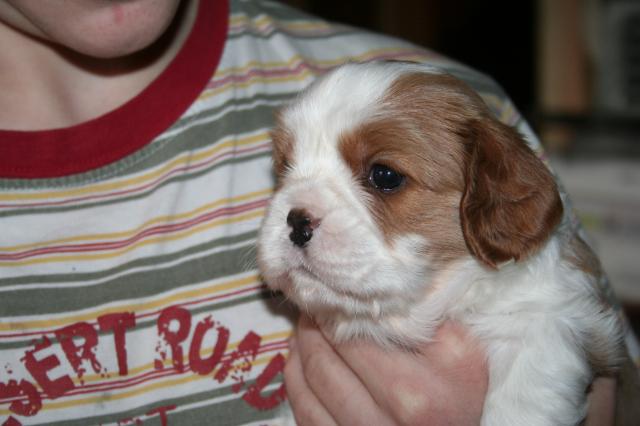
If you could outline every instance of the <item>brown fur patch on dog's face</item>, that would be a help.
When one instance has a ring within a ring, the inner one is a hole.
[[[281,179],[290,165],[294,147],[295,140],[289,129],[282,123],[281,112],[277,112],[275,119],[276,124],[271,133],[273,169],[277,178],[276,185],[276,190],[281,183],[282,179]]]
[[[342,137],[340,145],[341,155],[350,167],[354,176],[371,196],[372,202],[370,208],[387,241],[392,241],[397,237],[409,234],[419,234],[428,240],[427,253],[434,262],[448,262],[468,254],[460,226],[459,213],[460,198],[464,187],[464,151],[462,139],[466,137],[464,124],[470,111],[462,106],[468,103],[463,95],[455,96],[456,80],[444,75],[420,74],[410,74],[400,79],[391,86],[384,100],[380,115],[365,123]],[[386,194],[374,188],[369,181],[370,169],[377,164],[385,166],[404,176],[404,183],[395,191]]]
[[[378,114],[354,130],[342,136],[340,152],[355,177],[372,196],[371,211],[388,241],[407,234],[419,234],[428,240],[428,254],[436,261],[449,262],[470,253],[491,268],[511,259],[521,260],[538,250],[549,237],[562,217],[562,206],[554,180],[546,168],[514,130],[498,122],[477,95],[457,79],[446,75],[417,73],[402,76],[389,89]],[[405,176],[403,184],[394,192],[384,193],[374,188],[368,180],[372,166],[378,164],[385,166]]]

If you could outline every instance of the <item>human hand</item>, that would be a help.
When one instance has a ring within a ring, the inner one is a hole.
[[[476,342],[457,324],[445,323],[437,332],[432,343],[422,346],[418,354],[397,350],[387,351],[370,343],[356,342],[334,347],[326,340],[318,328],[306,317],[301,317],[295,338],[291,341],[291,353],[284,373],[288,395],[297,423],[302,426],[325,425],[421,425],[428,421],[429,425],[476,425],[480,422],[488,381],[488,371],[484,354]],[[614,425],[616,380],[611,378],[597,378],[589,397],[589,408],[586,425]]]
[[[383,349],[370,342],[353,342],[333,347],[311,321],[305,316],[300,319],[296,335],[292,340],[290,357],[284,373],[288,396],[298,425],[425,425],[479,425],[488,382],[488,372],[484,353],[476,342],[457,324],[445,323],[437,332],[432,343],[423,346],[416,352]]]

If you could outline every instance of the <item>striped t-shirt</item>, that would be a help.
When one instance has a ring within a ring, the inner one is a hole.
[[[37,132],[0,131],[0,424],[62,424],[66,425],[117,424],[208,424],[212,425],[275,424],[284,395],[281,376],[294,312],[269,292],[258,277],[254,259],[257,230],[272,190],[269,129],[276,109],[325,71],[344,62],[389,59],[421,61],[445,68],[473,85],[502,120],[518,127],[538,150],[538,143],[501,91],[488,78],[425,50],[395,39],[321,21],[276,3],[245,0],[219,1],[201,0],[195,27],[177,58],[158,79],[128,103],[106,115],[71,128]]]

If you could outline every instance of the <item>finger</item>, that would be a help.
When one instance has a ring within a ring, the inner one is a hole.
[[[394,349],[381,349],[370,343],[362,342],[338,346],[337,351],[371,393],[372,397],[399,422],[410,423],[421,417],[427,412],[433,413],[441,407],[451,407],[451,399],[468,398],[469,402],[462,408],[472,417],[475,412],[481,412],[488,381],[488,375],[484,354],[475,341],[458,326],[446,323],[436,334],[432,343],[423,346],[417,351]]]
[[[297,332],[297,344],[304,373],[306,380],[313,392],[340,425],[389,425],[393,424],[390,419],[380,408],[357,376],[345,363],[335,351],[315,325],[307,318],[301,318]]]
[[[288,399],[292,409],[297,425],[304,426],[337,426],[337,424],[330,414],[312,392],[305,380],[302,367],[300,356],[295,343],[295,337],[290,342],[290,353],[284,371],[284,376]]]
[[[337,352],[354,371],[366,386],[378,389],[386,389],[387,378],[385,374],[404,377],[413,377],[416,371],[423,371],[431,375],[450,377],[459,372],[468,380],[468,370],[474,370],[480,366],[484,366],[486,359],[481,347],[458,325],[451,323],[446,323],[436,331],[433,341],[414,350],[405,350],[398,348],[391,348],[383,349],[370,342],[360,341],[336,347]],[[376,371],[368,366],[373,365],[390,365],[390,363],[396,364],[393,370]]]
[[[432,343],[424,345],[420,348],[420,352],[429,363],[444,380],[453,381],[463,380],[468,383],[473,382],[486,389],[488,385],[488,363],[485,351],[481,344],[474,338],[460,325],[453,322],[445,322],[436,332]]]
[[[616,379],[609,377],[599,377],[593,382],[592,389],[588,396],[588,411],[585,426],[614,425],[616,402]]]

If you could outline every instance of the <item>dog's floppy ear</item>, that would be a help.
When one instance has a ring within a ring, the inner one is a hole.
[[[554,178],[515,130],[491,118],[483,118],[470,122],[471,132],[467,147],[467,157],[465,188],[460,207],[462,229],[467,246],[473,255],[491,268],[496,268],[503,262],[523,259],[537,250],[547,239],[561,220],[563,209]]]

